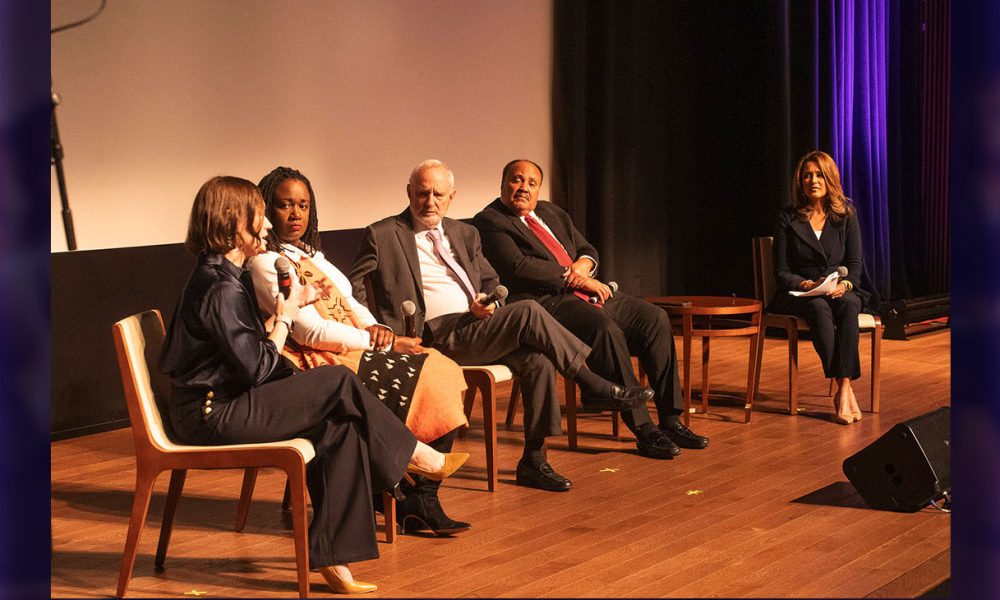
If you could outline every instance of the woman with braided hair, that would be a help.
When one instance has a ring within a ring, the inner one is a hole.
[[[296,169],[278,166],[260,181],[268,218],[275,224],[267,239],[268,252],[255,258],[250,266],[262,315],[268,324],[274,308],[279,283],[275,263],[281,255],[293,266],[295,284],[323,283],[331,291],[318,302],[299,310],[283,354],[302,370],[328,364],[343,365],[358,373],[363,383],[395,412],[418,439],[443,453],[451,449],[456,428],[467,424],[462,399],[466,386],[461,367],[436,350],[422,348],[420,339],[395,334],[389,327],[379,324],[368,309],[353,298],[349,281],[321,252],[315,198],[310,181]],[[406,482],[399,484],[406,497],[398,504],[397,521],[403,532],[430,530],[437,535],[452,534],[468,530],[471,524],[452,519],[443,512],[438,495],[440,482],[417,476],[412,485]]]

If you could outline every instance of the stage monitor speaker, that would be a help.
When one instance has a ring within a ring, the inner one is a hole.
[[[950,491],[950,407],[943,407],[936,410],[897,424],[879,439],[844,461],[843,472],[871,508],[914,513]]]

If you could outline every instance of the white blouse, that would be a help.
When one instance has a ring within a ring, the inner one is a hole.
[[[322,317],[313,304],[299,309],[290,335],[297,343],[311,348],[339,352],[370,349],[371,340],[368,331]],[[274,265],[279,253],[268,252],[252,258],[249,266],[253,279],[259,306],[266,321],[274,313],[276,303],[275,298],[278,292],[277,275]],[[361,327],[368,327],[378,323],[370,311],[353,297],[351,284],[344,274],[325,258],[322,252],[318,252],[310,259],[346,299]],[[282,250],[294,262],[298,263],[303,256],[308,256],[301,249],[285,245]],[[299,287],[298,279],[292,276],[293,286]]]

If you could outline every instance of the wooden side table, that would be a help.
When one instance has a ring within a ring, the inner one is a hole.
[[[754,384],[757,366],[758,343],[763,332],[761,325],[762,302],[752,299],[733,297],[699,296],[646,296],[645,300],[664,309],[673,317],[680,317],[682,323],[684,372],[682,381],[684,397],[684,424],[690,424],[692,387],[690,379],[691,371],[691,340],[694,335],[702,338],[702,369],[701,410],[707,413],[709,393],[709,375],[708,364],[710,352],[710,340],[714,337],[749,337],[747,380],[744,423],[749,423],[754,399]]]

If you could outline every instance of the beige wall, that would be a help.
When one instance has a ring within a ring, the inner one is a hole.
[[[57,114],[66,155],[64,164],[80,250],[182,242],[192,198],[203,181],[216,174],[233,174],[256,181],[277,164],[299,168],[311,179],[317,196],[321,230],[358,227],[403,209],[407,174],[423,158],[437,158],[449,163],[456,175],[458,194],[449,216],[470,217],[498,194],[501,165],[515,156],[533,158],[548,167],[551,151],[552,6],[548,0],[340,0],[336,1],[204,0],[109,0],[104,13],[91,23],[52,36],[52,88],[63,96]],[[97,0],[52,0],[53,27],[83,17],[97,7]],[[51,202],[52,251],[66,250],[56,181],[53,176]]]

